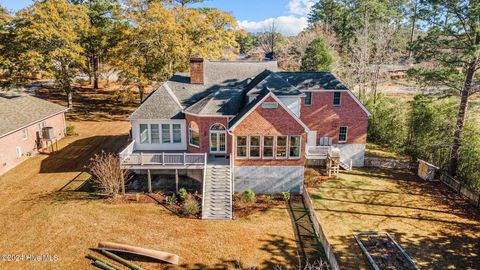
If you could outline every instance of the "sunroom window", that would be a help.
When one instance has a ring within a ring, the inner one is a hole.
[[[250,136],[250,157],[253,158],[259,158],[260,156],[260,136]]]
[[[247,157],[247,136],[237,136],[237,157]]]
[[[181,135],[181,125],[179,124],[174,124],[172,125],[173,143],[181,143],[182,140]]]
[[[292,158],[296,158],[300,157],[300,147],[301,137],[299,136],[290,136],[290,145],[289,156]]]
[[[263,157],[266,158],[273,158],[274,144],[274,137],[272,136],[264,136],[263,139]]]
[[[156,144],[160,143],[160,139],[159,126],[158,124],[151,124],[150,126],[151,142],[152,144]]]
[[[287,156],[287,136],[279,136],[277,137],[276,152],[276,157],[279,158],[286,158]]]
[[[142,144],[146,144],[150,143],[149,138],[149,134],[148,125],[146,124],[140,124],[140,143]]]
[[[171,143],[170,130],[170,124],[163,124],[161,125],[162,129],[162,143],[167,144]]]

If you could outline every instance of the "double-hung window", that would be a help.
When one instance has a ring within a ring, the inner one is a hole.
[[[260,158],[260,136],[251,136],[249,137],[250,141],[250,145],[249,152],[250,158]]]
[[[160,143],[160,139],[159,126],[158,124],[151,124],[150,127],[151,143],[154,144],[158,144]]]
[[[173,124],[172,127],[172,129],[173,143],[181,143],[181,125],[179,124]]]
[[[22,136],[23,140],[27,140],[28,138],[28,131],[25,127],[22,131]]]
[[[274,137],[272,136],[264,136],[263,139],[263,157],[266,158],[273,158],[274,154]]]
[[[339,132],[338,141],[340,143],[345,143],[347,142],[347,138],[348,128],[345,126],[343,126],[339,128]]]
[[[301,137],[299,136],[290,136],[290,140],[289,155],[290,158],[299,158],[300,156],[300,147]]]
[[[305,106],[309,106],[312,105],[312,92],[305,92],[305,96],[304,103]]]
[[[276,151],[276,157],[279,158],[286,158],[287,156],[287,136],[277,136]]]
[[[200,141],[200,137],[198,125],[194,122],[190,122],[189,127],[189,144],[193,146],[199,147]]]
[[[237,136],[237,141],[236,139],[237,147],[237,157],[243,158],[247,157],[247,136]]]
[[[162,143],[167,144],[171,143],[170,130],[170,124],[163,124],[161,125],[162,131]]]
[[[341,92],[334,92],[333,102],[333,106],[340,106],[341,102]]]
[[[149,133],[148,124],[140,124],[140,143],[143,144],[149,144],[150,142],[149,137]]]

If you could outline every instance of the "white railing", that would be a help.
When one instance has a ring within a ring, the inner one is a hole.
[[[230,212],[232,215],[232,219],[233,217],[233,202],[234,186],[234,182],[233,184],[234,178],[234,162],[233,153],[230,153],[230,178],[231,176],[230,183],[230,193],[231,193],[229,197],[230,201]]]
[[[206,158],[204,153],[144,153],[143,152],[137,153],[129,153],[125,150],[120,153],[120,159],[121,165],[202,165],[206,162]]]
[[[119,154],[120,162],[122,163],[127,157],[133,153],[134,149],[135,140],[132,140]]]
[[[329,153],[330,153],[331,149],[331,147],[329,146],[308,146],[307,144],[306,149],[306,157],[309,158],[326,158]]]
[[[203,180],[202,186],[203,184],[202,191],[202,216],[204,216],[204,212],[205,196],[206,198],[205,193],[206,180],[207,174],[207,153],[205,153],[204,156]]]

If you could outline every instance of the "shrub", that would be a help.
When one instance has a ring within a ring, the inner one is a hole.
[[[131,88],[126,87],[122,87],[122,88],[116,90],[113,95],[116,101],[122,104],[127,104],[133,102],[135,99],[135,95],[133,92]]]
[[[187,190],[184,188],[180,188],[178,191],[178,195],[181,200],[184,201],[186,198],[188,194]]]
[[[255,197],[255,193],[250,189],[246,189],[242,194],[242,201],[246,203],[251,203],[255,202],[256,198]]]
[[[119,159],[116,155],[109,153],[102,152],[101,154],[97,154],[92,158],[88,168],[93,177],[93,185],[101,192],[108,196],[114,196],[118,194],[122,188],[123,182],[124,182],[122,170],[120,168]]]
[[[275,198],[271,195],[266,195],[265,198],[265,202],[268,203],[272,203],[274,199]]]
[[[66,129],[66,135],[69,136],[74,136],[79,135],[76,133],[75,126],[71,124],[69,124]]]
[[[191,215],[195,215],[199,213],[200,211],[200,205],[198,201],[196,200],[192,194],[187,194],[185,198],[184,202],[182,206],[182,211],[184,214]]]
[[[282,197],[284,201],[289,201],[291,197],[291,194],[288,192],[282,192],[281,195],[282,193]]]
[[[177,202],[177,198],[175,194],[170,195],[172,196],[167,196],[166,199],[166,203],[170,205],[173,204],[175,204]]]

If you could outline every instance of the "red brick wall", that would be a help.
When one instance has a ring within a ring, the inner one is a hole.
[[[12,168],[23,161],[27,158],[27,153],[30,152],[36,155],[36,134],[39,129],[38,122],[26,127],[28,135],[26,140],[23,139],[23,132],[20,130],[0,138],[0,175]],[[65,130],[64,113],[60,113],[45,120],[46,126],[54,128],[54,132],[58,139],[63,138]],[[23,157],[18,158],[16,156],[16,148],[17,146],[21,147]]]
[[[209,153],[209,147],[210,149],[209,140],[209,134],[210,128],[213,124],[220,123],[224,125],[228,129],[228,117],[200,117],[187,114],[185,116],[186,120],[186,124],[187,152],[194,153]],[[200,138],[200,147],[197,147],[189,145],[189,134],[188,129],[191,121],[196,122],[199,128]],[[227,133],[227,154],[230,154],[231,150],[231,143],[232,137]]]
[[[300,166],[304,165],[304,153],[306,141],[306,133],[304,128],[280,105],[275,109],[265,109],[260,105],[241,122],[237,125],[233,131],[234,136],[263,135],[263,136],[270,135],[302,135],[300,159],[235,159],[235,166]],[[275,102],[273,98],[269,97],[264,102]]]
[[[334,144],[338,143],[338,132],[340,126],[348,126],[348,133],[347,144],[365,144],[366,142],[368,122],[368,116],[366,113],[347,92],[342,92],[341,97],[341,105],[337,107],[333,106],[333,100],[334,92],[328,92],[312,92],[312,106],[304,106],[304,97],[301,101],[301,120],[308,126],[311,131],[317,131],[317,145],[319,142],[319,138],[324,136],[333,137],[333,142]]]

